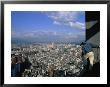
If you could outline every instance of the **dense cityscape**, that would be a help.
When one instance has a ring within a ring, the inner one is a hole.
[[[96,26],[92,28],[93,31],[91,31],[90,27],[88,30],[85,15],[86,11],[12,11],[11,14],[11,28],[12,26],[11,33],[11,77],[80,77],[85,76],[83,77],[90,76],[100,76],[100,49],[99,45],[100,41],[99,41],[98,37],[96,37],[92,38],[92,32],[94,32],[98,29],[101,29]],[[88,25],[88,26],[92,27],[94,24],[95,26],[94,21],[91,22],[91,19]],[[97,42],[98,42],[97,46],[96,46],[91,45],[95,43]]]
[[[41,43],[43,44],[39,44],[21,45],[12,45],[11,59],[12,61],[11,65],[12,69],[11,70],[11,76],[14,77],[70,77],[68,76],[74,77],[79,76],[84,67],[82,61],[82,50],[80,45],[70,44],[58,44],[54,43],[46,44]],[[19,69],[15,68],[12,67],[16,67],[14,66],[19,67]]]

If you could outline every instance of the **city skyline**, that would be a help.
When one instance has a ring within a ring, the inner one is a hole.
[[[11,24],[12,40],[17,40],[15,39],[22,40],[37,42],[71,42],[84,41],[85,39],[85,12],[83,11],[42,11],[44,12],[38,11],[12,11],[11,14]]]

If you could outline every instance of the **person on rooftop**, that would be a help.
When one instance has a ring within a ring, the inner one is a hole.
[[[92,49],[94,47],[99,47],[99,46],[91,44],[86,42],[83,42],[80,44],[82,48],[82,54],[86,60],[89,59],[90,65],[89,66],[89,70],[91,70],[93,66],[94,58],[94,53]]]

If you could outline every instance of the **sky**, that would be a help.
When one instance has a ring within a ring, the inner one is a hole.
[[[85,12],[83,11],[12,11],[11,14],[11,26],[12,38],[30,40],[30,41],[32,40],[38,42],[44,42],[48,41],[53,42],[55,41],[60,42],[70,42],[81,41],[85,40]]]

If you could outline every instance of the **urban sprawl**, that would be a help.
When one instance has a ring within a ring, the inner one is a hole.
[[[12,76],[29,77],[67,77],[71,76],[72,77],[76,77],[80,75],[84,67],[82,61],[82,49],[80,45],[70,44],[59,44],[51,43],[49,44],[40,44],[22,45],[12,45],[11,54],[11,72]],[[19,70],[15,72],[13,67],[18,66],[16,65],[20,65],[19,68]]]

